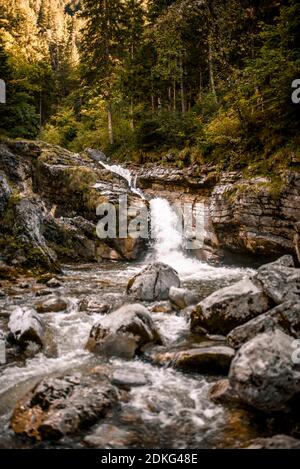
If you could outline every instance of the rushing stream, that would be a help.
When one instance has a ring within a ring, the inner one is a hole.
[[[116,305],[120,305],[127,301],[124,292],[129,278],[146,264],[153,260],[164,262],[177,269],[184,286],[196,288],[204,297],[221,287],[240,279],[248,273],[246,269],[219,267],[214,267],[190,257],[182,249],[182,238],[176,227],[176,214],[165,199],[156,198],[150,202],[152,226],[155,235],[151,251],[143,262],[130,263],[104,263],[100,265],[80,265],[64,267],[63,285],[54,292],[68,301],[68,312],[43,315],[53,331],[53,340],[57,349],[47,357],[42,353],[24,360],[14,361],[0,369],[0,447],[31,447],[31,442],[17,438],[9,428],[9,418],[16,401],[39,380],[46,375],[73,370],[99,363],[100,359],[84,350],[91,327],[100,315],[95,312],[88,313],[81,311],[80,305],[83,299],[87,298],[101,297],[101,302]],[[108,417],[105,422],[115,424],[124,430],[133,430],[138,434],[137,447],[153,447],[194,448],[222,446],[228,435],[228,416],[222,407],[211,402],[207,396],[207,389],[214,378],[193,374],[184,374],[169,368],[161,368],[139,358],[130,361],[110,359],[112,366],[125,372],[138,372],[145,377],[148,384],[131,389],[129,402],[123,402],[117,422],[110,422]],[[189,339],[189,326],[186,317],[177,314],[153,313],[153,319],[169,344]],[[5,299],[0,299],[0,307],[2,318],[17,306],[33,306],[37,299],[35,289],[30,287],[26,288],[11,287],[9,296]],[[143,196],[140,190],[136,188],[135,179],[129,171],[115,166],[108,169],[124,176],[134,193]],[[61,447],[82,446],[81,439],[78,437],[61,442]],[[105,444],[112,447],[117,446],[113,440]]]

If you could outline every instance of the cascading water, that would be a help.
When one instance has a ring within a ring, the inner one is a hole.
[[[152,238],[154,238],[154,256],[156,261],[162,262],[168,264],[178,271],[183,280],[202,279],[219,279],[225,277],[237,277],[241,275],[241,269],[214,267],[189,256],[184,252],[183,230],[180,231],[178,215],[166,199],[158,198],[150,200],[151,216]],[[244,275],[247,273],[244,270]]]
[[[137,176],[132,174],[130,170],[119,165],[110,165],[103,162],[102,161],[98,161],[101,166],[115,174],[119,175],[121,177],[126,180],[131,191],[133,193],[139,196],[143,199],[145,198],[143,192],[135,186],[137,186]],[[97,184],[93,187],[97,188]]]

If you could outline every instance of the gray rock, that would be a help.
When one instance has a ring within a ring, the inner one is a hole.
[[[111,310],[111,305],[107,303],[104,303],[102,298],[97,295],[85,298],[80,302],[79,306],[79,310],[85,312],[92,314],[107,314],[112,311]]]
[[[198,328],[205,329],[211,333],[217,334],[226,335],[234,328],[267,311],[270,306],[270,301],[261,288],[256,285],[248,278],[247,278],[235,284],[217,291],[199,303],[191,316],[191,330],[197,332]]]
[[[172,307],[169,301],[160,301],[162,302],[157,302],[152,305],[149,307],[149,311],[152,313],[160,313],[171,314],[174,312]]]
[[[265,412],[278,411],[285,409],[288,402],[300,392],[300,366],[293,362],[292,357],[295,350],[294,345],[294,339],[279,330],[275,330],[277,331],[261,334],[257,336],[242,346],[232,362],[229,375],[230,384],[241,400],[247,404]]]
[[[9,330],[9,339],[18,345],[25,347],[31,342],[35,343],[40,346],[43,346],[44,338],[45,326],[43,321],[34,309],[26,308],[22,308],[18,307],[11,313],[8,326]]]
[[[147,309],[141,305],[137,304],[126,305],[115,311],[103,317],[92,327],[86,347],[91,352],[103,354],[110,356],[118,356],[126,358],[131,358],[145,345],[149,343],[162,343],[162,340]]]
[[[15,433],[28,436],[40,440],[48,439],[55,440],[61,439],[63,436],[75,433],[82,427],[86,428],[92,425],[107,413],[109,409],[117,402],[117,392],[104,375],[92,372],[87,375],[78,374],[46,378],[40,382],[27,394],[18,403],[12,415],[10,424]]]
[[[89,158],[90,158],[94,161],[98,162],[102,162],[106,163],[109,162],[109,158],[101,151],[96,149],[88,148],[85,151],[85,152]]]
[[[258,450],[263,449],[300,449],[300,440],[299,440],[287,435],[276,435],[269,438],[258,438],[251,441],[249,445],[246,449],[254,449]]]
[[[53,278],[49,280],[46,284],[49,288],[58,288],[62,286],[62,284],[57,278]]]
[[[0,214],[4,213],[11,195],[12,191],[4,174],[0,173]]]
[[[145,375],[141,374],[140,372],[128,370],[123,370],[125,371],[119,370],[114,371],[112,378],[112,384],[113,384],[119,387],[127,389],[133,387],[137,387],[146,385],[148,382],[148,380]]]
[[[68,303],[62,298],[58,297],[54,298],[51,298],[44,301],[36,302],[35,307],[38,313],[59,312],[65,311],[68,307]]]
[[[255,318],[243,325],[238,327],[231,331],[227,337],[227,341],[230,346],[237,349],[260,333],[273,331],[276,329],[280,329],[287,334],[299,339],[300,337],[300,301],[296,302],[290,301],[284,303],[269,311]]]
[[[210,216],[218,241],[219,248],[225,248],[234,253],[247,253],[251,255],[256,255],[256,259],[289,253],[295,252],[293,238],[295,233],[294,226],[300,219],[300,178],[299,171],[285,171],[280,174],[280,187],[275,188],[270,178],[258,178],[244,179],[240,173],[223,172],[220,181],[215,186],[210,199]]]
[[[0,328],[0,365],[4,365],[6,362],[6,337],[3,331]]]
[[[181,310],[182,310],[188,307],[188,306],[195,305],[200,302],[200,297],[198,293],[185,289],[173,287],[171,287],[169,293],[169,299],[171,303],[176,309]]]
[[[300,269],[295,269],[292,256],[283,256],[283,257],[272,263],[264,265],[258,269],[258,271],[254,278],[257,281],[261,284],[266,294],[278,305],[286,301],[298,298],[300,301]]]
[[[238,396],[232,388],[228,379],[222,379],[213,384],[209,391],[209,398],[213,401],[219,404],[224,404],[235,403],[239,401]]]
[[[167,300],[169,296],[169,291],[171,287],[180,287],[180,281],[177,273],[174,269],[167,265],[162,263],[155,263],[148,266],[130,280],[127,287],[127,293],[133,296],[135,299],[147,301]]]
[[[57,257],[53,250],[47,246],[43,233],[44,223],[46,215],[46,210],[43,203],[40,199],[31,199],[21,199],[15,206],[16,216],[15,230],[18,231],[17,236],[18,240],[22,243],[26,252],[25,258],[31,255],[33,265],[40,264],[50,270],[58,270]]]
[[[209,347],[200,347],[182,351],[160,352],[153,354],[152,358],[155,363],[162,365],[168,365],[180,370],[202,373],[213,374],[227,374],[229,370],[231,362],[235,354],[234,350],[232,348],[224,346],[211,346]]]

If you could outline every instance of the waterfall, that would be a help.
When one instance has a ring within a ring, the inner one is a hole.
[[[183,280],[200,280],[220,279],[226,277],[234,277],[242,274],[240,269],[221,267],[215,267],[208,264],[188,255],[184,248],[185,243],[183,237],[183,230],[180,228],[178,215],[167,200],[162,198],[155,198],[150,201],[151,217],[151,223],[153,246],[152,261],[162,262],[169,265],[175,269]],[[245,276],[246,270],[243,273]]]
[[[178,215],[166,199],[158,198],[150,200],[152,237],[154,241],[154,256],[156,261],[163,262],[173,267],[182,275],[187,275],[195,273],[198,269],[206,264],[187,256],[184,252],[183,248],[184,244],[183,236],[183,232],[180,228]]]
[[[140,189],[137,188],[137,175],[133,174],[130,170],[119,165],[111,165],[107,164],[102,161],[98,161],[98,162],[101,166],[115,174],[119,175],[121,177],[126,180],[131,191],[133,193],[137,195],[143,199],[145,199],[145,197],[143,193]],[[97,188],[97,184],[93,187]]]
[[[153,242],[153,251],[148,259],[151,262],[162,262],[169,265],[178,271],[179,275],[185,280],[194,279],[218,279],[240,275],[240,269],[221,267],[215,267],[211,266],[205,262],[200,261],[196,258],[188,255],[184,248],[185,244],[183,237],[183,231],[179,224],[181,221],[178,215],[167,200],[162,198],[155,198],[150,201],[151,231],[151,235]],[[145,196],[141,189],[137,188],[137,175],[131,172],[130,170],[119,165],[110,165],[98,160],[98,162],[101,166],[126,180],[131,191],[145,200]],[[93,187],[97,188],[98,184]]]

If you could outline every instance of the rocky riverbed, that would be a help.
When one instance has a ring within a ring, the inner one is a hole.
[[[9,142],[1,146],[0,175],[1,248],[0,287],[0,344],[7,354],[0,367],[0,448],[89,448],[244,448],[298,448],[300,381],[299,348],[300,270],[297,266],[298,174],[288,175],[280,197],[276,196],[278,220],[262,229],[254,219],[248,218],[247,227],[253,223],[262,237],[250,236],[240,215],[245,207],[245,190],[239,196],[233,191],[234,216],[224,215],[221,225],[216,219],[216,204],[225,202],[219,198],[223,182],[204,172],[197,176],[194,170],[179,172],[174,169],[166,175],[164,168],[150,174],[147,168],[137,171],[137,181],[143,192],[136,188],[130,173],[118,170],[118,175],[99,165],[97,152],[76,155],[48,145],[30,142]],[[98,203],[112,201],[118,205],[118,194],[127,194],[134,213],[145,202],[152,214],[152,230],[156,234],[151,243],[130,238],[101,240],[95,235],[96,209]],[[184,200],[202,200],[207,211],[204,248],[194,254],[185,250],[176,227],[176,218],[169,203],[177,194]],[[254,267],[226,266],[226,249],[231,249],[231,265],[236,255],[261,254]],[[296,210],[283,213],[285,204],[295,204]],[[256,203],[260,204],[262,193],[258,191]],[[263,192],[270,189],[263,184]]]

